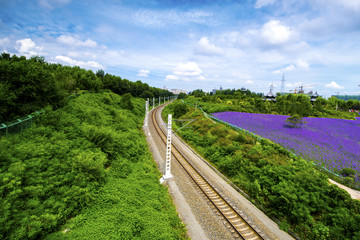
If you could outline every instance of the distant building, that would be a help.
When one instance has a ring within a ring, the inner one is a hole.
[[[310,96],[310,101],[312,102],[317,101],[315,100],[319,97],[319,93],[318,95],[317,90],[314,94],[312,91],[307,94]]]
[[[266,95],[265,96],[263,100],[266,101],[276,101],[276,96],[272,93],[272,89],[270,89],[269,93]]]

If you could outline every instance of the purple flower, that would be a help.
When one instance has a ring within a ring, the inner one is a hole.
[[[219,112],[212,115],[221,120],[247,130],[277,143],[292,152],[302,157],[326,168],[332,171],[340,170],[343,168],[353,168],[359,176],[360,169],[360,117],[355,120],[351,120],[324,118],[303,118],[306,123],[300,128],[289,128],[285,122],[288,116],[280,115],[259,114],[235,112]]]

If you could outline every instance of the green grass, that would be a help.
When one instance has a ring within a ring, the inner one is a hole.
[[[165,186],[161,185],[159,181],[161,175],[148,149],[145,136],[142,131],[144,99],[131,98],[132,109],[128,111],[128,105],[124,106],[121,97],[110,92],[86,93],[73,98],[62,108],[55,111],[50,109],[38,119],[35,125],[20,134],[0,138],[0,239],[7,239],[186,239],[186,230],[177,213]]]

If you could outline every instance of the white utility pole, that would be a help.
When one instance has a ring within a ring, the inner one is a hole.
[[[155,108],[155,97],[153,97],[153,108]]]
[[[161,104],[161,97],[159,95],[159,107]]]
[[[146,101],[145,114],[145,122],[144,126],[147,127],[148,125],[148,113],[149,105],[149,101]]]
[[[164,181],[173,177],[171,174],[171,138],[172,130],[171,132],[172,126],[172,115],[170,114],[168,115],[167,134],[167,143],[166,156],[165,169],[165,173],[161,179],[160,178],[160,182],[164,182]]]

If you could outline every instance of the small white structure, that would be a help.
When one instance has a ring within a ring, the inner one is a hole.
[[[148,118],[149,104],[149,100],[146,101],[145,114],[145,122],[144,126],[147,127],[148,125]]]
[[[172,130],[171,132],[172,126],[172,115],[170,114],[168,115],[167,134],[167,143],[166,154],[165,169],[165,173],[161,179],[160,180],[161,183],[168,179],[172,178],[173,177],[171,174],[171,138]]]

